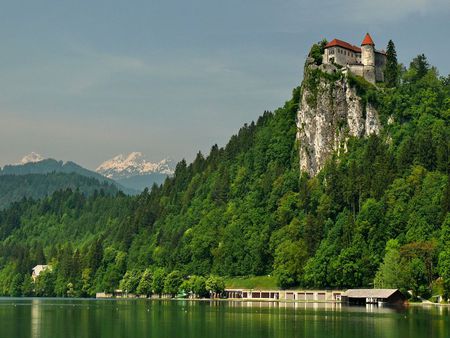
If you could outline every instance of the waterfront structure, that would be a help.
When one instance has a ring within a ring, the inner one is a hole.
[[[266,290],[244,289],[225,289],[225,294],[226,298],[232,299],[255,300],[275,300],[298,301],[340,301],[343,291],[337,290]]]
[[[332,64],[344,67],[344,71],[349,71],[354,74],[362,77],[372,83],[384,81],[384,73],[383,73],[386,62],[386,52],[375,50],[375,44],[369,33],[367,33],[362,42],[360,47],[351,44],[335,38],[324,47],[323,62],[325,64]]]
[[[32,278],[34,282],[38,276],[44,271],[48,269],[52,270],[50,265],[36,265],[32,270]]]
[[[397,289],[348,289],[342,296],[342,301],[347,303],[356,305],[373,304],[403,304],[406,300],[405,295]]]

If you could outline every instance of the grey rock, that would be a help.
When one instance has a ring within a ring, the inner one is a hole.
[[[336,152],[346,151],[346,145],[350,136],[366,137],[372,134],[379,134],[381,127],[377,110],[370,103],[364,104],[363,100],[357,94],[356,89],[350,86],[346,77],[333,81],[321,77],[317,89],[314,93],[305,85],[308,72],[305,72],[305,79],[302,85],[302,91],[297,119],[297,138],[299,142],[300,170],[314,177],[324,166],[327,160]],[[315,96],[315,100],[311,100],[311,96]],[[328,72],[333,70],[327,68]]]

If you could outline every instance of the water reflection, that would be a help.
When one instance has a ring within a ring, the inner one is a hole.
[[[374,337],[450,337],[449,307],[411,307],[406,309],[380,308],[376,306],[358,307],[350,307],[333,303],[298,303],[237,301],[233,302],[217,301],[197,301],[107,300],[12,299],[0,299],[0,337],[16,338],[33,337],[51,338],[56,337],[153,337],[225,337],[242,338],[279,337],[343,337],[347,338]]]
[[[34,299],[32,300],[31,301],[31,337],[35,338],[36,337],[40,337],[41,318],[41,314],[40,310],[39,301],[35,299]]]

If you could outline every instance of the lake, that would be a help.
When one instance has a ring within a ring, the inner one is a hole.
[[[208,337],[253,338],[278,337],[340,337],[344,338],[395,337],[450,337],[450,309],[446,307],[434,307],[411,306],[406,309],[395,309],[372,306],[362,307],[349,307],[341,304],[323,303],[232,302],[220,301],[118,300],[57,299],[19,298],[0,298],[0,337],[11,338],[38,337],[46,338],[71,337],[125,337],[129,338],[138,337],[193,337],[197,338]]]

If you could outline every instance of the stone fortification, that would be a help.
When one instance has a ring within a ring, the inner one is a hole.
[[[363,77],[368,81],[372,83],[385,81],[383,72],[386,62],[386,56],[384,51],[379,51],[375,49],[375,44],[369,34],[367,33],[361,44],[361,47],[356,46],[339,39],[334,39],[325,46],[323,57],[323,63],[343,66],[348,71],[350,71],[354,74]]]

